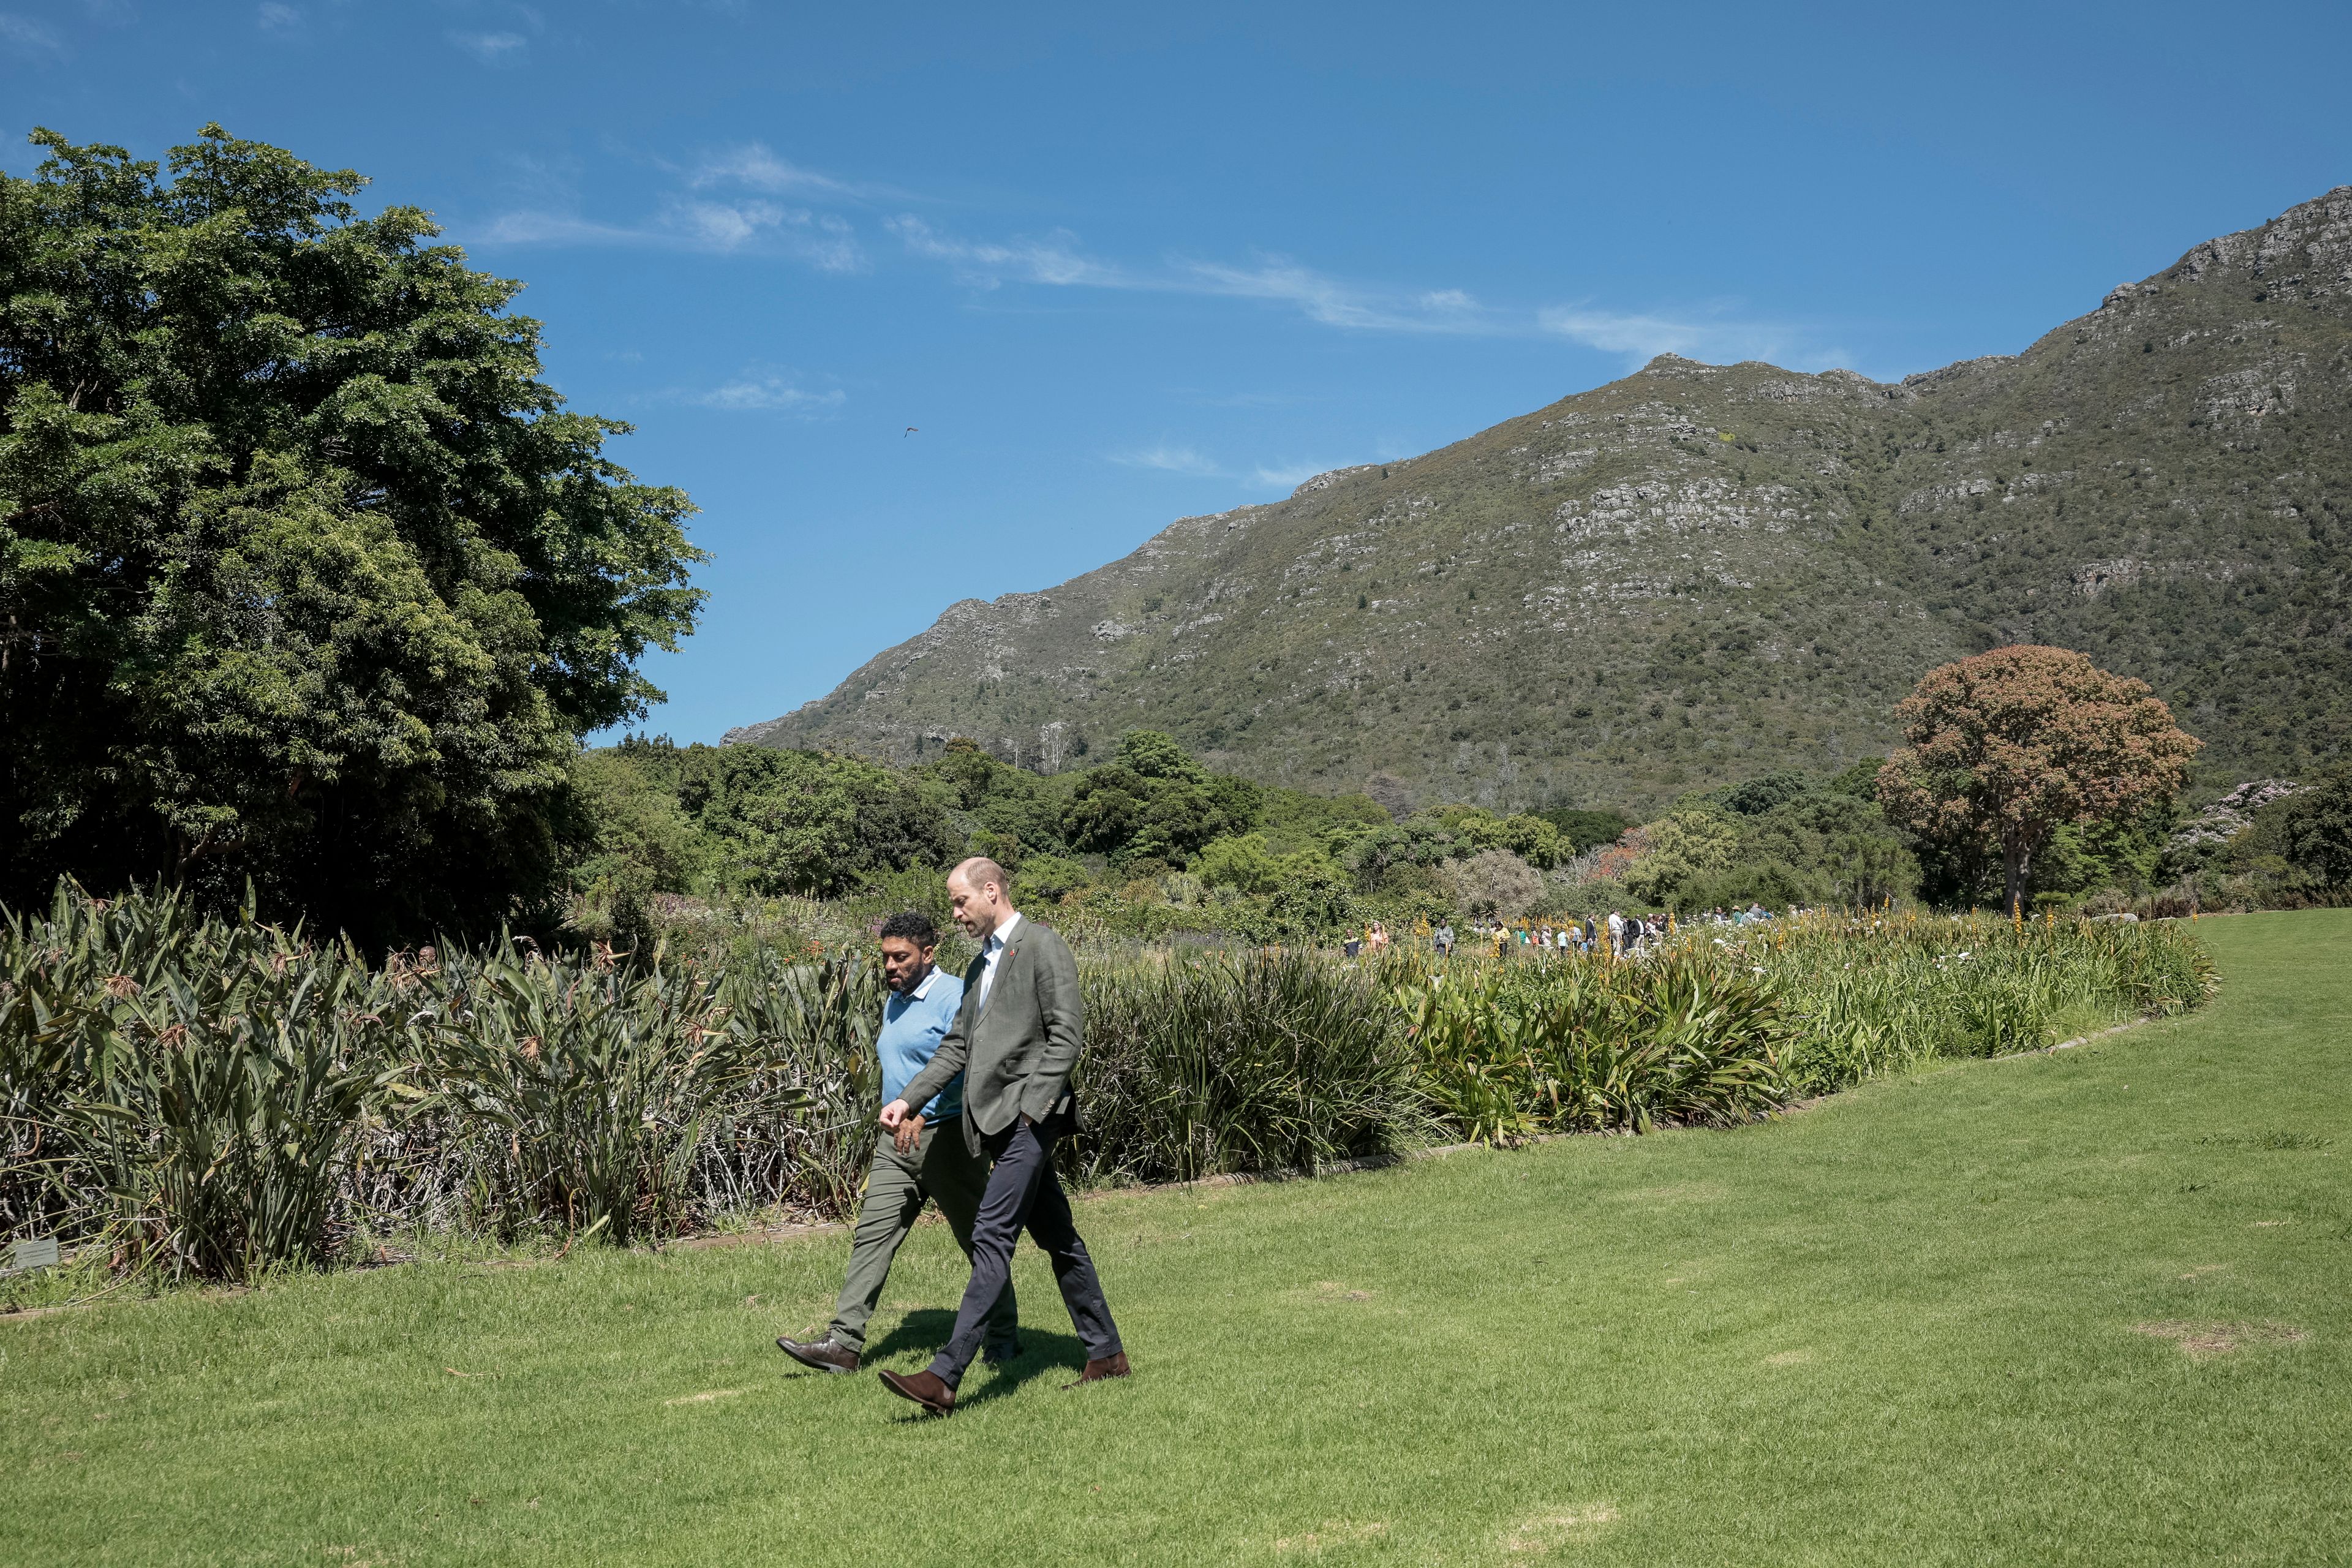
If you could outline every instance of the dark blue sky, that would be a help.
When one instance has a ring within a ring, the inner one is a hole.
[[[2253,225],[2352,177],[2352,6],[1874,5],[1020,7],[725,4],[0,2],[0,167],[30,172],[19,133],[36,124],[156,156],[208,121],[373,176],[373,198],[428,206],[481,266],[530,283],[521,306],[547,322],[551,375],[579,407],[635,421],[619,459],[695,495],[711,598],[702,632],[651,670],[673,697],[649,726],[688,741],[788,710],[961,597],[1044,587],[1125,552],[1174,517],[1276,498],[1321,468],[1420,452],[1620,374],[1658,351],[1894,376],[2023,344],[2208,236]]]

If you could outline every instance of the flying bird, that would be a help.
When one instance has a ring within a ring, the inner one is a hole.
[[[907,426],[901,439],[917,433],[919,427],[912,426]]]

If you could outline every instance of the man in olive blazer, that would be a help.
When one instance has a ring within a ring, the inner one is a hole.
[[[1013,1250],[1024,1226],[1052,1260],[1057,1283],[1089,1359],[1077,1383],[1128,1375],[1129,1364],[1097,1275],[1053,1166],[1053,1146],[1070,1121],[1069,1077],[1083,1047],[1084,1016],[1075,957],[1058,934],[1023,918],[1006,898],[1004,872],[992,860],[973,858],[950,872],[947,889],[957,922],[982,949],[967,971],[962,1005],[929,1063],[881,1112],[881,1125],[891,1130],[961,1071],[963,1078],[963,1136],[994,1161],[971,1232],[972,1273],[949,1342],[921,1373],[880,1373],[891,1390],[939,1415],[951,1411],[961,1375],[979,1349],[992,1308],[1009,1278]]]

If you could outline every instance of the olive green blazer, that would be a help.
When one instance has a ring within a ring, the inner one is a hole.
[[[1001,957],[985,1007],[980,1003],[984,960],[976,956],[965,973],[963,1003],[929,1064],[908,1084],[900,1098],[910,1106],[922,1106],[961,1071],[963,1075],[962,1116],[967,1144],[977,1152],[983,1138],[1010,1126],[1022,1115],[1041,1122],[1061,1107],[1085,1040],[1083,1005],[1075,956],[1059,934],[1024,916],[1015,927]]]

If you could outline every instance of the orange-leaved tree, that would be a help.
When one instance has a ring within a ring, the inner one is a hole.
[[[2081,653],[2051,647],[2013,645],[1946,665],[1928,673],[1895,710],[1908,744],[1889,756],[1877,779],[1880,799],[1890,818],[1937,840],[1982,843],[2000,849],[2009,910],[2020,910],[2037,855],[2059,825],[2117,818],[2176,795],[2201,742],[2177,728],[2168,709],[2143,681],[2101,670]]]

